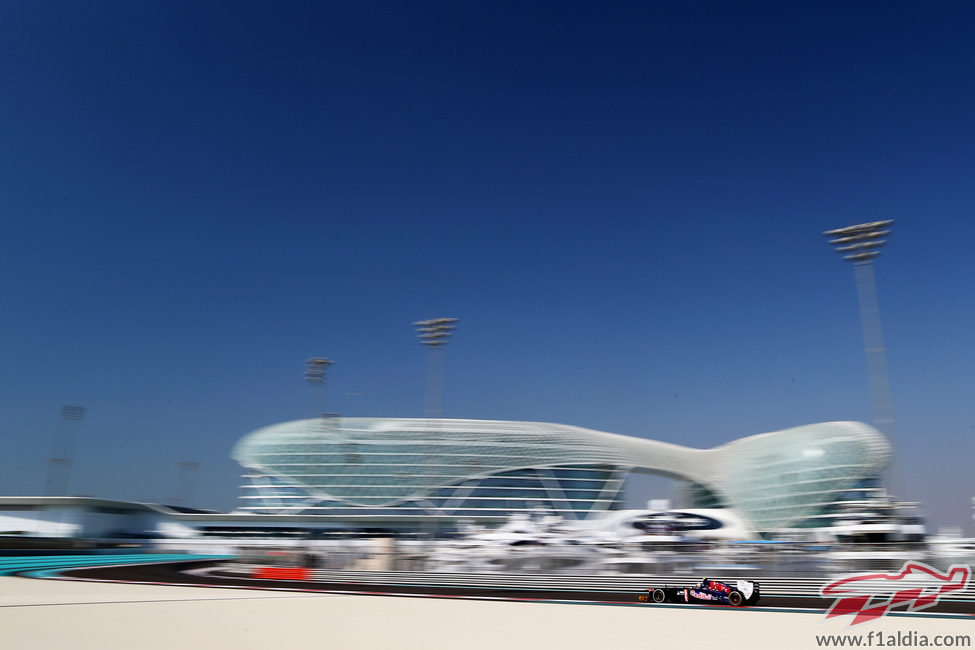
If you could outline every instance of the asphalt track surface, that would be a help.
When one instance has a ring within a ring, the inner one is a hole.
[[[220,565],[215,561],[187,562],[64,570],[63,576],[80,579],[218,587],[325,592],[368,595],[431,596],[458,598],[572,602],[612,605],[633,605],[653,607],[689,607],[736,609],[726,605],[709,603],[689,605],[683,603],[658,605],[639,601],[640,592],[628,591],[572,591],[473,587],[379,584],[371,583],[280,580],[258,580],[226,575],[196,575],[185,571]],[[757,605],[739,609],[787,609],[809,611],[824,611],[833,603],[816,595],[803,596],[763,596]],[[975,603],[943,600],[927,610],[923,614],[947,614],[975,616]]]

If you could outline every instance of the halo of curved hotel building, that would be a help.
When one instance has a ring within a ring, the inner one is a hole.
[[[552,423],[474,420],[343,418],[288,421],[255,431],[238,441],[231,456],[246,468],[242,510],[260,514],[332,515],[338,518],[363,515],[473,518],[506,517],[513,513],[543,509],[570,519],[586,519],[621,507],[623,482],[630,471],[669,476],[682,482],[687,507],[730,507],[759,532],[794,526],[816,515],[867,479],[876,476],[888,461],[891,448],[875,428],[859,422],[818,423],[742,438],[712,449],[696,449],[667,443]]]

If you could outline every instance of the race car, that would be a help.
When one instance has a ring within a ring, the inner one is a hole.
[[[733,585],[715,580],[704,578],[699,584],[693,587],[675,587],[667,586],[648,589],[646,594],[639,595],[639,601],[659,603],[670,602],[715,602],[734,606],[751,605],[757,603],[760,597],[759,583],[754,581],[739,580]]]

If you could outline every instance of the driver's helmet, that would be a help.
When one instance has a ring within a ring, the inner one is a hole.
[[[708,588],[709,584],[709,582],[708,578],[702,578],[701,583],[701,587],[704,588]]]

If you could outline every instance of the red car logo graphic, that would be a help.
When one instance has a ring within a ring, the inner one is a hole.
[[[826,618],[849,614],[855,614],[850,625],[860,624],[884,616],[890,608],[903,604],[908,604],[907,611],[918,611],[934,606],[944,594],[964,589],[971,578],[971,568],[965,565],[952,565],[946,574],[921,562],[906,562],[898,573],[875,573],[853,574],[841,577],[823,586],[820,592],[823,597],[836,599],[827,611]]]

